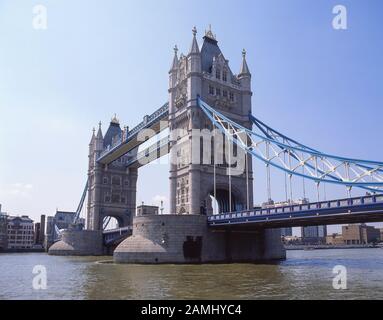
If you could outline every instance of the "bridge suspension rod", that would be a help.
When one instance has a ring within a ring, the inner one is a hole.
[[[356,159],[341,157],[320,152],[297,142],[279,133],[251,116],[250,119],[254,122],[261,133],[254,132],[244,127],[233,121],[211,107],[200,99],[197,100],[200,107],[216,127],[231,141],[251,155],[265,163],[267,167],[271,166],[283,171],[292,176],[296,176],[311,180],[317,183],[327,183],[360,188],[374,192],[383,192],[383,162]],[[246,134],[247,139],[251,142],[250,146],[243,143],[242,139],[236,137],[241,134]],[[343,167],[345,163],[350,164],[349,177]],[[282,154],[289,153],[290,155],[289,161],[284,161]],[[322,166],[327,167],[326,171],[321,169],[320,162]],[[280,141],[281,138],[285,139],[285,143]],[[303,167],[302,174],[298,169]],[[368,182],[366,177],[372,178]],[[276,148],[282,150],[282,152],[276,150]],[[270,155],[271,151],[275,155]]]

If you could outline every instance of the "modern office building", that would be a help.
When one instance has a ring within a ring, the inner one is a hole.
[[[310,226],[306,227],[302,227],[302,243],[305,244],[311,245],[320,244],[325,244],[326,242],[327,230],[327,226]]]

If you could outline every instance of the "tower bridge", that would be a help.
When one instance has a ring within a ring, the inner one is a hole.
[[[169,101],[131,130],[126,127],[122,130],[118,119],[114,116],[104,136],[100,124],[98,132],[94,131],[89,146],[89,158],[87,183],[76,216],[77,220],[87,196],[87,230],[71,229],[64,231],[61,239],[50,248],[49,254],[70,255],[102,254],[113,248],[116,263],[189,263],[272,260],[285,258],[285,251],[282,245],[279,227],[383,221],[383,162],[347,158],[326,154],[298,142],[277,131],[253,116],[251,83],[252,77],[246,59],[246,51],[242,51],[242,61],[238,75],[233,73],[211,30],[206,31],[200,50],[194,27],[191,47],[187,55],[179,54],[176,46],[169,74]],[[151,215],[135,216],[138,170],[143,166],[169,153],[170,167],[170,212],[166,215]],[[286,195],[290,190],[290,199],[285,206],[276,208],[254,209],[253,198],[253,158],[265,164],[267,181],[266,186],[269,203],[271,199],[271,169],[283,172],[286,178]],[[292,204],[292,183],[294,176],[312,182],[318,193],[318,201],[300,205]],[[349,197],[330,201],[319,201],[319,187],[323,184],[331,184],[346,188]],[[117,230],[103,230],[113,216],[118,222]],[[353,198],[350,192],[357,187],[369,193],[365,196]],[[194,131],[215,133],[207,136],[195,139]],[[152,143],[146,139],[156,135],[158,139]],[[142,134],[144,129],[152,134]],[[170,132],[160,137],[165,130]]]

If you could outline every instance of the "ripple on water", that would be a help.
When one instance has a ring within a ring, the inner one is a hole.
[[[126,265],[114,264],[110,257],[101,258],[83,257],[54,257],[43,254],[0,254],[0,265],[2,273],[0,280],[0,299],[7,299],[383,299],[383,249],[365,249],[363,250],[328,250],[288,252],[288,260],[277,264],[185,265]],[[33,274],[31,269],[38,264],[46,266],[48,275],[48,289],[44,291],[35,291],[32,287]],[[347,267],[348,275],[348,291],[337,291],[332,288],[333,274],[333,267],[340,264]]]

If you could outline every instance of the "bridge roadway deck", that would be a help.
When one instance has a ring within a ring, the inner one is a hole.
[[[132,234],[132,228],[133,227],[129,226],[127,227],[103,231],[103,239],[104,245],[111,245],[121,241]]]
[[[139,147],[139,146],[145,142],[138,139],[141,130],[148,129],[153,130],[154,133],[157,134],[169,127],[168,126],[168,118],[169,116],[168,103],[167,103],[151,115],[144,118],[144,121],[128,132],[126,137],[121,136],[120,140],[115,143],[114,145],[108,146],[106,150],[101,154],[97,161],[98,162],[105,165],[109,164],[117,160],[126,154]]]
[[[268,229],[290,227],[298,227],[322,225],[331,225],[361,223],[383,222],[383,195],[373,195],[348,199],[344,199],[299,205],[293,205],[276,208],[262,209],[256,209],[251,211],[237,212],[212,216],[208,218],[208,223],[210,228],[235,230],[240,229]]]

